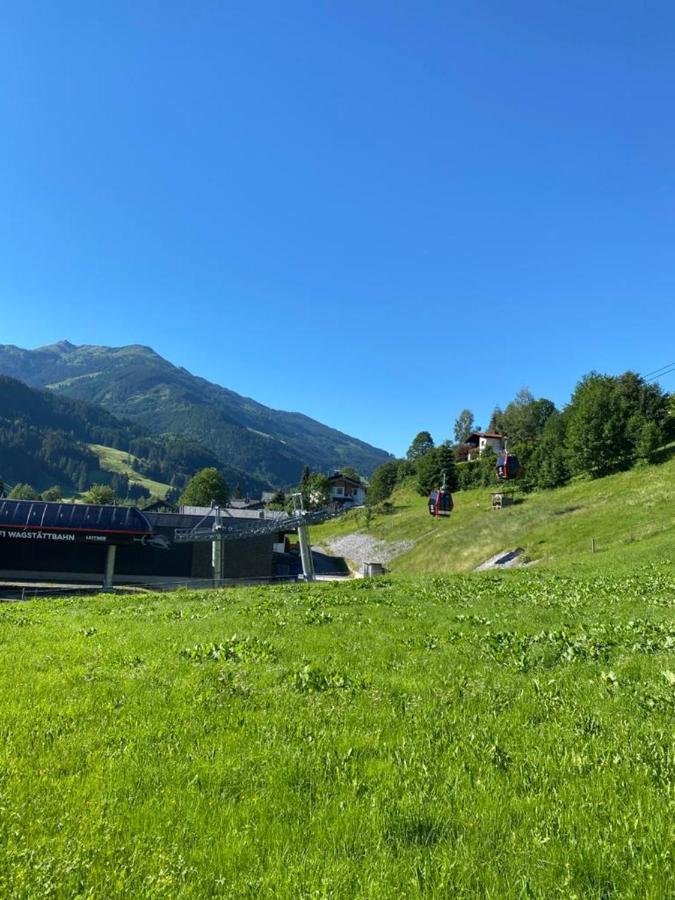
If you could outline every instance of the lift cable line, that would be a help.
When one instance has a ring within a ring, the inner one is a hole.
[[[668,367],[664,367],[657,375],[653,375],[649,377],[650,382],[658,379],[675,371],[675,364],[673,364]]]
[[[654,376],[658,376],[664,369],[670,369],[675,367],[675,361],[665,365],[661,367],[645,374],[642,376],[646,379]]]
[[[318,524],[342,514],[332,509],[322,509],[290,515],[284,515],[271,519],[258,520],[246,524],[240,519],[236,525],[226,525],[220,507],[214,506],[201,521],[191,528],[179,528],[174,530],[174,542],[178,543],[219,541],[224,542],[263,536],[281,531],[293,531],[302,525]],[[213,519],[212,524],[207,524],[209,519]]]
[[[662,379],[675,373],[675,364],[673,364],[672,367],[665,369],[656,376],[649,378],[644,379],[649,383],[660,382]]]

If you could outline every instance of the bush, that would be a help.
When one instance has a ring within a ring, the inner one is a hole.
[[[368,487],[367,498],[367,503],[369,506],[376,505],[388,499],[399,480],[399,465],[397,461],[391,461],[383,464],[377,468],[373,474]]]
[[[25,483],[20,483],[15,485],[8,495],[8,499],[25,500],[39,500],[39,493],[29,484]]]
[[[478,461],[473,462],[464,462],[458,463],[456,467],[457,473],[457,490],[468,490],[480,486],[481,482],[481,471]]]
[[[110,505],[114,504],[116,500],[116,496],[113,490],[109,485],[103,484],[95,484],[84,494],[83,499],[85,503],[100,505]]]
[[[63,494],[60,486],[55,485],[42,492],[41,499],[45,501],[56,502],[62,499]]]

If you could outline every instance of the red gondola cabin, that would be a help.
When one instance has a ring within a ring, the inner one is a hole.
[[[520,472],[520,464],[518,458],[512,454],[506,452],[498,457],[496,465],[496,473],[499,481],[507,481],[516,478]]]
[[[450,515],[453,509],[454,505],[452,496],[450,492],[442,490],[434,490],[430,493],[428,501],[428,507],[430,515],[437,517],[446,517]]]

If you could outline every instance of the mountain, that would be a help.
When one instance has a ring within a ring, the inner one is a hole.
[[[77,410],[71,410],[53,403],[51,397],[44,397],[14,379],[0,376],[0,480],[7,484],[28,483],[42,490],[58,482],[67,492],[77,490],[80,482],[86,487],[91,480],[104,480],[95,476],[99,469],[98,459],[82,439],[84,430],[82,419]],[[97,433],[99,423],[107,429],[109,423],[105,418],[99,422],[92,420],[91,434]],[[100,409],[101,417],[114,418]]]
[[[256,494],[267,485],[232,467],[222,466],[217,457],[196,442],[177,435],[150,435],[138,424],[122,421],[99,406],[48,391],[33,389],[11,377],[0,375],[0,478],[7,484],[25,482],[40,490],[57,483],[68,493],[86,489],[94,482],[112,482],[123,498],[130,484],[157,493],[157,488],[182,487],[195,471],[206,466],[219,466],[231,485],[239,485],[245,490]]]
[[[391,455],[298,413],[274,410],[177,367],[146,346],[133,345],[116,348],[97,346],[79,346],[63,341],[49,346],[28,350],[9,345],[0,345],[0,372],[34,387],[46,388],[59,395],[75,398],[99,405],[115,415],[139,424],[155,433],[173,432],[201,443],[224,464],[234,467],[263,482],[276,486],[296,484],[305,463],[315,470],[325,471],[351,465],[366,476]]]

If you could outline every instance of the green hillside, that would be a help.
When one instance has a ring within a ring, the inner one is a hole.
[[[49,391],[34,389],[11,377],[0,375],[0,479],[6,484],[27,483],[40,491],[57,483],[69,496],[85,490],[92,484],[108,480],[108,474],[128,476],[131,483],[145,487],[154,494],[165,495],[170,483],[180,488],[202,467],[217,466],[230,485],[257,495],[269,485],[223,462],[198,442],[177,434],[149,434],[139,425],[116,417],[99,406]],[[127,461],[134,461],[134,469]]]
[[[0,372],[57,394],[86,400],[157,434],[172,432],[200,443],[216,456],[220,468],[226,466],[241,471],[248,480],[267,487],[296,484],[305,463],[319,472],[348,465],[367,475],[390,457],[386,452],[299,413],[274,410],[225,388],[198,377],[164,359],[149,347],[134,345],[117,348],[97,346],[76,346],[64,341],[50,346],[29,350],[0,344]]]
[[[415,547],[391,561],[391,571],[403,573],[436,573],[468,571],[499,552],[522,547],[527,557],[541,565],[567,566],[572,565],[611,566],[658,558],[669,554],[675,561],[675,457],[659,465],[639,466],[629,471],[596,480],[578,480],[560,489],[517,495],[517,504],[499,511],[492,511],[490,489],[478,489],[458,492],[454,495],[455,509],[449,519],[436,520],[429,516],[425,499],[417,494],[410,480],[393,494],[394,513],[379,515],[366,527],[364,511],[354,511],[342,519],[313,529],[312,538],[315,543],[327,544],[332,537],[353,533],[366,534],[385,541],[415,540]],[[593,538],[596,552],[592,553]]]
[[[97,444],[88,444],[89,448],[97,457],[102,470],[127,476],[130,485],[137,485],[149,491],[151,495],[162,498],[166,497],[167,492],[171,490],[171,485],[150,478],[141,474],[132,466],[130,462],[140,463],[139,458],[125,451]]]
[[[102,477],[98,459],[88,446],[88,442],[129,444],[137,434],[136,427],[121,422],[103,409],[84,402],[33,389],[14,379],[0,375],[0,479],[7,484],[28,483],[38,490],[58,483],[67,493],[74,493]]]
[[[22,898],[335,898],[664,898],[673,896],[673,716],[675,712],[675,577],[653,565],[625,576],[566,577],[533,569],[505,574],[380,579],[339,583],[29,602],[0,607],[0,681],[12,689],[0,691],[0,896]]]

